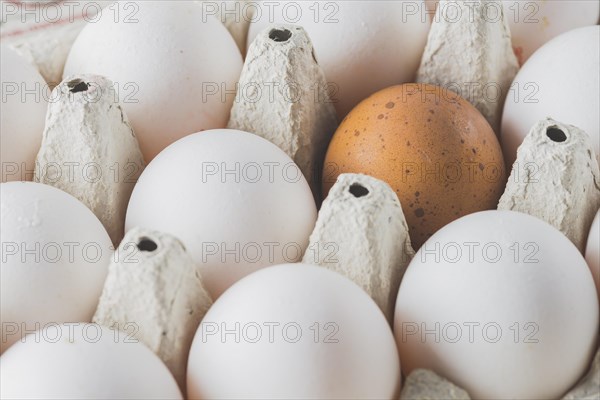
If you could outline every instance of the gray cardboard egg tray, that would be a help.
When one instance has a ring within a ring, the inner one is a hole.
[[[76,7],[79,12],[74,12],[60,1],[42,0],[35,4],[23,5],[28,12],[23,14],[21,1],[5,2],[0,30],[0,42],[10,46],[36,66],[51,88],[61,83],[64,64],[71,46],[84,25],[112,1],[78,0]],[[400,399],[469,399],[467,392],[431,371],[425,370],[415,370],[404,380]],[[600,399],[600,350],[595,356],[590,370],[571,391],[566,394],[564,399]],[[314,159],[321,154],[323,143],[316,143],[316,154],[296,154],[293,149],[284,149],[299,165],[306,176],[314,176]],[[229,127],[245,130],[253,130],[267,124],[261,121],[262,116],[250,119],[250,126],[246,126],[240,121],[245,121],[243,104],[233,108]],[[244,54],[248,25],[247,21],[236,22],[226,16],[222,19]],[[330,108],[312,109],[311,116],[323,130],[335,129],[335,111]],[[381,193],[374,201],[395,203],[385,196],[386,185],[366,176],[350,176],[342,179],[341,185],[358,179],[376,187],[381,184]],[[444,82],[439,66],[426,65],[418,74],[422,81]],[[488,78],[500,81],[509,76],[505,81],[511,81],[518,68],[515,62],[509,61],[505,68],[492,72],[498,74]],[[288,137],[265,137],[272,141],[286,141],[293,137],[309,143],[317,141],[314,132],[305,133],[292,131]],[[527,188],[509,186],[503,197],[505,209],[512,209],[507,204]],[[478,107],[496,129],[498,121],[498,110],[492,109],[484,103]],[[317,222],[317,227],[310,239],[335,238],[336,232],[329,232]],[[335,203],[336,199],[324,205],[322,213],[339,213],[339,208],[347,199]],[[321,70],[314,64],[308,62],[300,67],[314,70],[311,74],[315,79],[324,79]],[[389,319],[392,305],[379,301],[379,305]],[[54,13],[43,16],[41,10],[43,3],[49,3]],[[251,71],[239,79],[256,79],[257,71]],[[374,298],[386,299],[386,294],[368,292]],[[352,271],[346,273],[361,286],[360,277],[352,276]],[[371,256],[367,254],[360,259],[373,264]],[[410,245],[405,248],[410,259],[414,254]],[[400,277],[392,274],[388,277],[392,281],[399,281]],[[299,118],[299,112],[288,115],[290,119]],[[571,232],[570,239],[577,239],[577,233]],[[593,218],[594,213],[590,212],[583,219]],[[407,237],[407,228],[400,223],[399,230],[404,229]],[[572,217],[574,221],[582,220],[580,215]],[[277,55],[283,57],[290,56],[284,52]],[[293,43],[286,52],[293,52]],[[475,105],[479,99],[469,99]],[[386,274],[385,268],[394,269],[387,265],[381,273]],[[298,66],[287,65],[290,70]],[[404,270],[407,265],[401,265],[400,270]],[[521,209],[520,211],[529,212],[533,210]],[[576,172],[571,178],[578,178]],[[397,284],[390,285],[397,290]],[[172,370],[182,367],[175,365]],[[399,255],[398,259],[407,260]],[[276,27],[283,30],[287,27]],[[319,259],[312,262],[318,264]],[[593,201],[598,202],[598,196]],[[310,182],[313,189],[315,184]]]

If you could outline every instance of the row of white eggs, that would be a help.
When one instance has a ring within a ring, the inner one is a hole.
[[[123,18],[115,21],[114,15],[127,15],[127,9],[103,13],[99,21],[87,25],[74,44],[65,67],[64,76],[82,73],[93,73],[109,77],[117,86],[119,97],[138,137],[146,161],[150,161],[167,145],[188,134],[204,130],[225,127],[235,95],[236,83],[242,69],[242,57],[230,34],[217,19],[206,15],[205,9],[196,3],[180,3],[175,6],[152,2],[139,4],[135,23]],[[416,11],[403,2],[361,2],[349,1],[325,5],[290,2],[301,9],[293,20],[304,27],[313,41],[317,58],[329,82],[335,86],[334,98],[340,120],[355,105],[370,94],[389,86],[413,80],[424,48],[430,23],[422,14],[425,9],[421,2],[410,2]],[[506,160],[513,160],[518,145],[535,122],[548,116],[579,127],[590,134],[596,149],[600,153],[599,81],[598,26],[567,33],[545,45],[525,64],[508,93],[503,120],[502,141]],[[26,165],[24,170],[30,171],[41,140],[48,93],[37,71],[3,47],[2,82],[9,84],[3,104],[2,131],[2,158],[4,165]],[[526,4],[505,4],[505,11],[516,36],[515,47],[523,47],[526,56],[545,41],[567,30],[596,23],[600,12],[598,3],[585,1],[576,7],[569,3],[537,1]],[[291,17],[280,10],[273,15],[266,13],[251,24],[248,43],[271,22],[290,22]],[[10,174],[7,166],[3,171],[2,181],[20,179],[23,174]],[[109,7],[129,7],[125,4],[117,3]],[[531,6],[535,14],[525,15]],[[287,10],[285,1],[277,5]],[[333,12],[332,21],[326,17]],[[38,93],[27,95],[27,90]]]
[[[367,294],[348,280],[325,269],[299,264],[261,269],[267,265],[299,261],[301,253],[286,260],[280,252],[275,260],[205,259],[204,242],[218,242],[233,250],[238,243],[299,243],[304,252],[317,212],[305,179],[288,180],[279,174],[248,185],[217,175],[213,181],[204,181],[196,165],[206,160],[217,162],[242,159],[251,152],[253,162],[279,160],[286,165],[292,162],[279,148],[253,134],[216,130],[191,135],[166,148],[142,174],[131,200],[126,223],[167,231],[181,238],[192,257],[200,261],[206,288],[217,300],[200,325],[190,354],[187,387],[191,398],[276,397],[391,398],[400,387],[400,366],[405,374],[416,368],[430,368],[462,386],[476,398],[550,398],[562,395],[587,368],[598,331],[598,302],[590,267],[598,280],[599,220],[597,215],[587,246],[588,267],[582,255],[563,234],[536,218],[515,212],[489,211],[466,216],[440,229],[419,251],[408,268],[398,294],[394,330],[396,342],[384,316]],[[2,276],[2,350],[9,349],[0,359],[3,397],[71,396],[76,397],[146,397],[146,387],[133,384],[139,380],[150,379],[159,387],[151,386],[155,397],[177,397],[176,387],[164,366],[140,348],[132,348],[120,355],[117,346],[134,346],[125,340],[114,342],[110,328],[62,327],[62,334],[40,332],[28,336],[26,343],[13,343],[37,328],[56,329],[57,322],[90,322],[101,292],[112,255],[110,237],[92,212],[68,194],[43,184],[14,182],[1,184]],[[132,381],[110,366],[117,362],[139,374]],[[95,335],[109,336],[97,345]],[[74,375],[83,385],[72,385]]]
[[[530,266],[523,260],[486,263],[498,278],[490,283],[452,265],[429,261],[417,267],[424,254],[418,253],[400,291],[395,331],[404,372],[419,366],[434,368],[469,390],[473,396],[485,398],[509,397],[534,398],[559,396],[580,376],[588,363],[598,325],[593,288],[583,259],[565,238],[537,220],[495,212],[469,216],[443,229],[430,243],[470,243],[474,240],[499,243],[506,254],[515,255],[510,245],[536,243],[544,252],[539,265]],[[265,396],[265,392],[275,397],[391,397],[399,386],[399,366],[392,334],[380,313],[364,293],[343,278],[314,268],[276,267],[252,275],[223,295],[204,320],[208,322],[296,322],[304,331],[303,341],[291,345],[287,340],[255,346],[220,340],[193,348],[188,385],[191,396],[224,397]],[[196,134],[175,143],[149,166],[132,197],[129,227],[146,220],[151,226],[180,235],[191,253],[200,252],[192,243],[202,243],[201,232],[209,232],[230,243],[267,240],[275,236],[280,243],[305,243],[317,213],[303,178],[294,184],[281,179],[273,185],[251,185],[242,192],[219,184],[209,191],[192,189],[185,198],[176,191],[194,178],[181,173],[203,158],[216,153],[219,160],[238,161],[248,154],[270,161],[292,162],[283,154],[259,139],[243,135],[232,140],[223,132]],[[200,108],[186,109],[187,104],[200,104],[195,78],[200,55],[231,47],[225,30],[213,23],[191,25],[177,9],[141,8],[147,15],[129,37],[145,35],[149,47],[138,41],[128,42],[116,36],[113,43],[106,41],[116,26],[108,22],[86,30],[104,29],[87,43],[80,44],[81,58],[91,57],[90,67],[103,63],[109,68],[141,72],[145,77],[123,74],[121,82],[139,82],[144,112],[126,107],[149,159],[183,135],[197,131],[198,127],[183,126]],[[53,189],[34,184],[2,187],[2,237],[12,243],[97,243],[104,250],[102,257],[90,263],[88,253],[78,253],[87,275],[56,262],[35,281],[18,274],[6,276],[2,266],[2,308],[5,292],[18,315],[9,315],[5,321],[89,321],[105,276],[111,245],[101,225],[80,203]],[[180,395],[167,370],[140,345],[122,354],[111,333],[104,328],[102,336],[112,338],[105,346],[46,346],[48,340],[20,345],[1,359],[3,381],[15,384],[2,389],[2,397],[39,397],[57,390],[58,397],[75,375],[84,384],[67,386],[74,397],[176,397]],[[598,134],[598,122],[585,107],[597,105],[597,61],[590,57],[598,39],[596,27],[583,37],[571,38],[547,54],[533,71],[536,80],[560,48],[562,57],[589,43],[590,49],[560,64],[565,70],[557,75],[547,74],[550,85],[568,83],[555,77],[577,76],[582,102],[575,107],[562,88],[555,96],[540,96],[552,106],[559,104],[558,112],[570,111],[568,120]],[[472,320],[498,324],[504,333],[500,341],[492,343],[480,336],[476,352],[455,344],[425,340],[405,330],[434,321],[462,324],[465,335]],[[254,263],[226,275],[222,267],[205,268],[205,281],[214,296],[223,292],[232,282],[266,264]],[[223,77],[231,65],[242,65],[237,56],[218,54],[206,69],[209,82],[235,82]],[[198,115],[202,129],[225,125],[228,109],[220,99],[201,108],[210,115]],[[539,331],[537,346],[523,340],[511,347],[515,332],[527,335],[533,322]],[[513,374],[499,378],[483,359],[498,360],[499,368],[510,364]],[[210,42],[200,49],[188,38],[210,28]],[[358,19],[357,27],[370,18],[378,22],[387,16],[379,11]],[[334,50],[319,50],[317,38],[329,35],[313,36],[320,63]],[[377,82],[371,87],[357,89],[356,102],[375,90]],[[352,108],[352,86],[366,81],[353,79],[345,92]],[[136,379],[151,380],[154,386],[135,385],[132,370],[137,371]],[[104,57],[93,58],[89,50],[96,43],[95,51],[106,49]],[[343,53],[355,57],[360,47],[348,46]],[[179,49],[194,56],[173,61]],[[383,57],[372,44],[373,37],[362,45]],[[157,126],[166,126],[173,136],[166,139]],[[515,101],[518,112],[530,114],[521,101]],[[336,49],[344,36],[330,35]],[[23,138],[8,137],[22,150]],[[339,333],[328,338],[339,342],[322,342],[336,328]],[[353,62],[331,63],[342,70]],[[239,233],[241,223],[255,230]],[[65,278],[82,280],[73,288]],[[456,286],[466,288],[461,296],[453,292]],[[64,229],[65,221],[74,225],[73,232]],[[162,20],[177,20],[176,25],[163,25]],[[24,109],[22,119],[34,121]],[[515,280],[523,283],[523,287],[510,287]],[[113,364],[121,362],[123,370],[115,370]],[[156,182],[170,187],[170,191],[159,188]],[[590,245],[590,259],[598,255]],[[72,335],[83,338],[80,327]],[[444,293],[450,302],[440,305]],[[55,363],[65,357],[73,363]],[[530,125],[515,134],[525,135]],[[114,388],[133,392],[109,392]],[[491,224],[500,228],[488,233]],[[342,20],[338,28],[349,29]],[[379,74],[361,74],[379,79]],[[397,36],[414,39],[409,33]],[[521,76],[523,84],[533,81]],[[32,378],[41,384],[29,385]]]

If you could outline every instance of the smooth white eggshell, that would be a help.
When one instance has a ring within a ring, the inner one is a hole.
[[[94,324],[79,324],[51,325],[40,331],[26,336],[24,342],[16,344],[0,358],[1,397],[7,399],[40,399],[44,398],[63,399],[182,399],[181,394],[175,381],[167,368],[154,353],[127,333]],[[128,332],[131,333],[135,326],[131,325]]]
[[[386,399],[397,398],[400,385],[400,367],[397,350],[391,330],[383,314],[368,295],[347,278],[321,267],[302,264],[286,264],[263,269],[246,277],[227,290],[215,303],[205,316],[194,338],[188,363],[187,387],[190,398],[333,399]]]
[[[48,100],[50,92],[44,80],[36,68],[14,51],[6,46],[1,45],[0,72],[2,91],[2,99],[0,117],[0,162],[2,166],[2,182],[32,179],[36,156],[40,146],[43,133]]]
[[[599,300],[600,300],[600,211],[598,211],[593,222],[588,236],[585,254],[585,257],[594,279]]]
[[[192,256],[201,266],[205,286],[213,298],[217,297],[230,285],[247,274],[265,266],[300,260],[305,249],[316,220],[316,207],[308,184],[299,169],[287,155],[275,145],[257,135],[235,130],[221,129],[197,133],[181,139],[164,150],[146,167],[134,189],[128,207],[126,219],[126,230],[139,226],[169,233],[181,239]]]
[[[370,95],[389,86],[413,81],[424,50],[430,25],[430,18],[425,9],[425,3],[421,0],[408,2],[396,1],[334,1],[330,2],[292,1],[282,1],[274,2],[269,6],[258,3],[258,11],[253,17],[248,36],[247,47],[253,41],[256,35],[272,23],[290,23],[302,26],[307,32],[313,44],[317,61],[323,69],[327,80],[330,84],[330,93],[335,104],[340,120],[357,104]]]
[[[573,30],[556,37],[537,50],[523,66],[517,75],[507,96],[502,118],[501,141],[507,165],[511,165],[515,161],[517,149],[536,122],[549,117],[555,120],[578,127],[590,135],[597,155],[600,154],[600,76],[600,26],[591,26]]]
[[[524,62],[541,46],[558,35],[576,28],[598,24],[600,16],[600,2],[585,0],[530,0],[526,1],[514,0],[504,0],[503,5],[510,28],[513,46],[520,61]]]
[[[0,278],[1,292],[0,317],[2,328],[2,351],[19,339],[29,330],[41,327],[48,323],[77,322],[90,322],[101,294],[112,252],[111,241],[104,227],[92,212],[71,195],[50,186],[31,182],[9,182],[0,185],[0,236],[2,243],[2,259],[0,263]]]
[[[404,276],[397,298],[394,329],[405,375],[417,368],[429,368],[465,389],[473,399],[532,399],[559,398],[586,372],[593,354],[598,333],[599,310],[593,280],[584,259],[578,250],[562,233],[543,221],[526,214],[509,211],[485,211],[466,216],[451,223],[434,234],[415,255]]]
[[[92,73],[106,76],[113,81],[118,89],[119,97],[137,136],[146,161],[150,160],[169,144],[188,134],[214,128],[224,128],[227,123],[242,65],[242,59],[238,48],[228,31],[218,19],[204,12],[200,2],[181,1],[159,2],[118,2],[104,9],[98,21],[88,23],[74,43],[66,63],[63,77],[77,74]]]

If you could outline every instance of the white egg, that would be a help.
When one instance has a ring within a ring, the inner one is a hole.
[[[49,325],[44,329],[26,336],[24,342],[15,344],[0,359],[1,398],[10,399],[181,399],[182,397],[177,384],[167,368],[154,353],[130,335],[135,327],[133,323],[123,332],[119,331],[116,326],[109,328],[93,324],[76,323],[60,325]]]
[[[506,99],[502,120],[501,139],[504,156],[509,166],[515,161],[517,149],[535,123],[548,117],[581,128],[590,135],[597,155],[600,155],[600,73],[600,26],[592,26],[572,30],[555,38],[537,50],[523,66],[515,78]]]
[[[266,268],[241,280],[224,293],[207,313],[197,331],[191,349],[188,364],[187,388],[190,398],[331,399],[386,399],[397,398],[400,385],[400,366],[394,338],[385,317],[367,294],[347,278],[321,267],[302,264],[288,264]]]
[[[0,185],[0,233],[2,249],[2,259],[0,263],[0,278],[1,292],[0,315],[2,330],[1,350],[3,351],[29,331],[42,327],[48,323],[77,322],[90,322],[101,294],[112,252],[110,239],[102,224],[91,211],[71,195],[50,186],[31,182],[9,182]]]
[[[132,193],[126,216],[126,230],[138,226],[167,232],[181,239],[192,256],[201,266],[206,287],[213,298],[218,297],[230,285],[247,274],[265,266],[300,260],[316,221],[316,208],[309,186],[299,169],[288,156],[275,145],[258,136],[241,131],[224,129],[203,132],[185,137],[167,148],[146,167]]]
[[[530,0],[526,1],[516,0],[503,0],[503,4],[511,32],[513,46],[519,60],[523,63],[541,46],[558,35],[577,28],[597,24],[600,17],[600,2],[596,1],[582,0],[557,1],[539,0]]]
[[[594,279],[599,300],[600,300],[600,209],[596,215],[593,222],[588,236],[585,254],[585,257]]]
[[[36,156],[40,146],[45,122],[45,118],[50,91],[44,80],[35,67],[7,46],[1,45],[0,76],[2,88],[2,98],[0,118],[0,161],[2,168],[1,182],[28,180],[32,179]]]
[[[424,50],[430,24],[430,19],[422,0],[414,1],[335,1],[322,2],[285,1],[257,3],[256,12],[253,17],[248,36],[248,46],[260,31],[273,23],[288,23],[300,25],[306,30],[313,44],[318,62],[322,68],[329,83],[329,92],[335,104],[340,120],[357,104],[370,95],[389,86],[413,81]]]
[[[111,79],[118,90],[118,96],[132,124],[146,161],[150,160],[169,144],[188,134],[212,128],[224,128],[227,123],[242,65],[242,59],[238,48],[228,31],[218,19],[204,12],[200,2],[181,1],[161,2],[129,2],[117,2],[104,9],[99,20],[88,23],[74,43],[66,63],[63,78],[74,74],[93,73],[103,75]]]
[[[428,368],[464,388],[473,399],[531,399],[560,398],[586,371],[593,354],[598,333],[599,311],[592,277],[580,252],[563,234],[545,222],[529,215],[510,211],[486,211],[462,217],[441,229],[428,240],[413,258],[402,281],[397,298],[394,329],[405,375],[417,368]]]

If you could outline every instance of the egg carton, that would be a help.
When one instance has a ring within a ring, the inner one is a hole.
[[[143,304],[152,304],[158,315],[162,315],[171,301],[196,301],[193,317],[173,314],[166,322],[158,317],[149,319],[138,337],[165,361],[184,392],[183,375],[193,332],[211,303],[201,284],[176,293],[170,285],[177,278],[169,267],[156,272],[156,266],[189,266],[189,257],[178,241],[159,232],[130,232],[122,242],[124,217],[132,187],[116,190],[81,187],[80,183],[54,182],[53,185],[76,196],[96,214],[110,232],[113,243],[141,243],[142,237],[178,250],[167,258],[143,260],[136,271],[125,270],[118,261],[111,264],[109,275],[94,321],[105,325],[126,320],[133,309],[144,314]],[[305,254],[302,262],[320,265],[347,276],[368,292],[391,323],[397,293],[403,273],[414,254],[402,208],[394,191],[385,183],[369,176],[342,173],[323,203],[310,242],[313,246],[328,242],[347,243],[340,262],[332,264]],[[510,179],[498,208],[523,212],[539,217],[559,229],[583,252],[589,228],[600,205],[600,175],[594,159],[594,148],[586,133],[575,127],[549,119],[540,121],[531,131],[520,148],[511,178],[520,173],[519,166],[533,161],[542,166],[541,177],[549,185],[533,185],[518,179]],[[518,61],[513,52],[507,23],[488,24],[480,14],[473,23],[453,24],[434,23],[417,76],[418,81],[447,86],[457,82],[498,82],[505,94],[518,69]],[[228,127],[256,133],[276,144],[296,162],[309,183],[316,201],[321,202],[320,164],[337,123],[336,110],[326,89],[319,93],[322,102],[299,102],[290,107],[287,101],[264,104],[240,101],[233,105]],[[327,83],[308,36],[301,26],[274,23],[258,33],[249,48],[240,80],[241,84],[269,79],[282,80],[287,76],[326,88]],[[31,29],[26,35],[6,27],[17,26],[12,22],[3,26],[2,39],[34,63],[48,82],[60,83],[66,58],[73,42],[85,23],[78,21],[67,24],[58,23]],[[469,399],[467,392],[431,371],[415,370],[406,378],[400,399]],[[117,103],[118,111],[109,123],[95,119],[76,122],[78,129],[83,124],[92,131],[105,130],[107,139],[123,136],[125,132],[134,137],[126,115]],[[568,399],[587,399],[598,395],[599,352],[595,355],[591,371],[563,398]],[[482,93],[472,93],[467,98],[485,117],[498,134],[502,102],[492,102]],[[219,16],[244,54],[249,30],[248,20],[236,21],[226,13]],[[126,278],[135,281],[151,271],[153,285],[163,285],[161,289],[127,294],[122,287],[122,276],[128,272],[134,274]],[[72,76],[56,88],[76,94],[78,84],[95,81],[100,88],[109,88],[111,84],[95,76]],[[46,161],[72,158],[50,140],[43,144],[38,157]],[[134,154],[138,177],[144,166],[137,141],[117,144],[126,153]],[[67,141],[73,125],[66,127],[47,119],[45,137],[63,135]],[[464,37],[478,38],[467,56],[457,58],[451,56],[464,50]],[[114,139],[84,144],[83,148],[106,149],[115,145]],[[555,146],[562,141],[549,134],[552,128],[569,138],[568,151]],[[116,160],[106,156],[112,152],[98,151],[95,161],[102,165],[109,165]],[[176,325],[182,325],[184,339],[177,335],[162,337],[161,333]],[[380,219],[391,214],[395,215],[393,225],[383,228]],[[375,274],[384,277],[380,285],[372,286],[371,277]],[[547,201],[547,192],[556,192],[555,203]],[[170,297],[152,299],[154,293],[170,293]],[[53,104],[55,114],[60,114],[64,103]],[[358,202],[365,190],[370,196],[367,201]],[[189,273],[194,269],[178,268],[179,274]],[[36,180],[44,182],[44,175],[36,171]],[[367,242],[353,243],[353,238],[367,238]],[[101,103],[94,112],[111,107]],[[504,63],[493,63],[499,53]],[[393,244],[385,238],[397,239]]]

